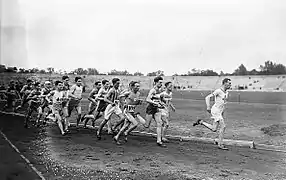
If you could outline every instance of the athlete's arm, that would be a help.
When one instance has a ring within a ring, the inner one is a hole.
[[[68,91],[68,96],[73,98],[76,99],[78,98],[72,93],[75,91],[76,85],[73,85],[70,89],[69,93]]]
[[[218,91],[216,89],[215,91],[207,96],[206,97],[205,99],[207,107],[207,111],[210,112],[211,106],[210,101],[211,103],[211,98],[217,96],[218,95]]]
[[[37,96],[34,90],[27,96],[27,100],[34,100],[38,97]]]
[[[95,98],[95,100],[104,100],[104,98],[102,96],[104,90],[102,89],[100,89]]]
[[[24,93],[27,87],[27,85],[24,85],[20,92],[21,94]]]
[[[54,94],[56,92],[52,91],[44,98],[46,99],[48,103],[51,103],[50,97],[51,98]]]
[[[89,93],[88,100],[92,102],[92,103],[96,103],[96,101],[93,97],[96,92],[96,90],[94,89]]]
[[[140,98],[140,94],[142,93],[138,92],[137,91],[138,95],[138,99],[136,99],[136,101],[137,105],[141,105],[143,102],[142,98],[141,100]]]
[[[47,96],[45,94],[44,96],[45,90],[46,89],[43,89],[42,88],[41,93],[39,97],[44,98]]]
[[[115,103],[109,100],[109,99],[114,92],[113,88],[112,90],[111,88],[106,95],[105,94],[104,101],[110,104],[114,104]]]

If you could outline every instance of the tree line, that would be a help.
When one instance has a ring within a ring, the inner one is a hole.
[[[210,69],[202,70],[194,68],[189,71],[185,74],[175,74],[172,76],[221,76],[228,75],[226,76],[251,75],[273,75],[286,74],[286,69],[285,65],[275,63],[271,61],[266,61],[264,64],[259,66],[258,70],[256,69],[249,70],[242,64],[236,69],[235,69],[233,73],[225,73],[222,71],[218,73]],[[0,73],[6,72],[9,73],[27,73],[50,74],[67,74],[72,75],[70,74],[85,75],[107,75],[130,76],[144,76],[144,74],[140,72],[130,73],[126,70],[121,71],[114,69],[107,73],[101,73],[95,68],[88,68],[86,69],[82,68],[78,68],[74,70],[69,72],[61,70],[55,71],[54,67],[49,67],[46,69],[40,69],[36,68],[28,69],[13,67],[8,67],[0,64]],[[164,76],[164,71],[160,70],[152,72],[145,74],[148,76]]]

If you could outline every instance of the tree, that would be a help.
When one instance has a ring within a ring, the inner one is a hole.
[[[153,72],[147,74],[147,76],[164,76],[164,71],[160,70]]]
[[[271,61],[267,61],[263,64],[265,65],[260,65],[260,74],[265,75],[271,75],[286,74],[286,67],[282,64],[278,64],[274,63]]]
[[[267,61],[263,64],[265,65],[260,65],[260,67],[259,67],[262,74],[266,74],[267,75],[271,74],[271,72],[273,72],[274,67],[274,63],[271,61]]]
[[[1,65],[0,63],[0,73],[3,72],[7,71],[6,70],[6,66],[5,65]]]
[[[202,76],[218,76],[218,73],[217,73],[212,70],[206,69],[208,70],[202,70],[200,74]]]
[[[19,68],[19,71],[17,72],[21,73],[25,73],[25,69],[23,68]]]
[[[87,75],[88,71],[82,68],[78,68],[73,71],[73,72],[77,74],[78,75]]]
[[[250,75],[258,75],[259,73],[256,69],[253,69],[247,73]]]
[[[276,64],[272,74],[278,74],[276,75],[281,74],[286,74],[286,67],[282,64]]]
[[[32,73],[39,73],[39,69],[37,68],[33,68],[29,71]]]
[[[40,74],[45,74],[47,72],[43,69],[42,69],[40,70],[39,71]]]
[[[50,74],[53,74],[54,72],[54,68],[52,67],[48,67],[47,70]]]
[[[218,73],[214,71],[209,69],[203,70],[193,68],[193,69],[190,70],[192,71],[188,71],[188,73],[184,76],[218,76]]]
[[[122,71],[114,70],[116,69],[112,70],[110,70],[112,71],[107,74],[110,75],[119,75],[132,76],[132,74],[131,74],[126,70]]]
[[[87,74],[90,75],[98,75],[99,73],[97,69],[93,68],[88,68],[87,71],[88,71]]]
[[[6,72],[11,73],[16,73],[17,71],[17,67],[16,69],[13,67],[7,67],[6,70]]]
[[[246,68],[242,63],[234,72],[233,74],[236,75],[247,75],[248,73],[247,69]]]
[[[224,76],[226,74],[222,71],[221,70],[219,75],[221,76]]]
[[[144,74],[140,72],[136,72],[135,71],[134,76],[143,76]]]

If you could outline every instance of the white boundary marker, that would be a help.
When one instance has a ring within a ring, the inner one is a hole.
[[[279,152],[286,153],[286,149],[278,146],[271,145],[261,144],[254,143],[254,141],[236,140],[228,139],[224,139],[223,141],[225,145],[235,146],[246,147],[253,149],[258,149],[262,150]],[[165,135],[169,138],[174,140],[187,141],[200,141],[206,143],[210,143],[217,144],[218,139],[214,139],[208,138],[199,137],[189,136],[190,137],[184,136],[179,136]],[[154,133],[143,132],[137,131],[132,131],[131,133],[132,135],[143,136],[156,137],[158,136]],[[24,115],[20,113],[8,112],[0,111],[0,113],[12,115],[15,115],[24,117]],[[97,126],[93,127],[89,125],[87,125],[87,128],[90,129],[95,129],[99,127]],[[49,124],[55,124],[52,122],[46,122]],[[71,125],[75,125],[77,123],[70,123]],[[103,129],[108,129],[104,127]]]
[[[36,169],[34,165],[21,153],[18,149],[7,137],[0,129],[0,133],[4,138],[10,145],[20,156],[29,166],[42,180],[46,180],[40,171]]]

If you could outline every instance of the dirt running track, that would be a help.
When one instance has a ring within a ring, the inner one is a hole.
[[[50,125],[38,128],[32,127],[28,129],[23,129],[23,118],[9,115],[0,114],[0,128],[6,135],[18,148],[36,167],[42,173],[46,179],[149,179],[160,179],[164,180],[171,179],[210,180],[239,179],[252,179],[279,180],[286,179],[286,154],[267,151],[256,150],[245,148],[230,147],[230,151],[224,151],[217,149],[213,144],[204,144],[197,142],[185,142],[171,141],[165,149],[155,145],[155,138],[134,136],[130,137],[128,142],[120,146],[116,145],[112,140],[111,136],[104,134],[101,141],[97,140],[93,130],[72,128],[71,132],[65,136],[61,136],[57,127]],[[17,154],[9,154],[15,156]]]

